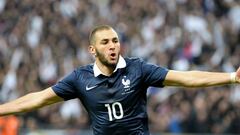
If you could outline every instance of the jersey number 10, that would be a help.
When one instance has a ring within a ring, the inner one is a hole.
[[[114,120],[113,119],[113,116],[115,119],[119,119],[123,118],[124,113],[123,115],[123,109],[121,103],[117,102],[112,103],[114,104],[105,104],[105,108],[106,106],[108,110],[109,120],[110,121]],[[116,109],[119,109],[119,112],[117,113]]]

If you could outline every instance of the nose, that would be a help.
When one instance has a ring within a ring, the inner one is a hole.
[[[111,50],[115,50],[116,44],[114,42],[110,42],[109,50],[110,49]]]

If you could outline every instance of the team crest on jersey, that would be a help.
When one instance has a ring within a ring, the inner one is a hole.
[[[130,80],[125,77],[127,76],[124,76],[123,80],[122,78],[122,83],[124,86],[124,88],[129,88],[130,86]]]
[[[122,80],[122,84],[124,85],[124,90],[122,94],[123,95],[128,94],[133,92],[135,90],[131,90],[130,86],[131,84],[130,78],[129,80],[125,75]]]

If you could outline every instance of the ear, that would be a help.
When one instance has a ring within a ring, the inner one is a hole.
[[[93,55],[94,57],[96,55],[96,51],[94,46],[93,45],[89,45],[88,49],[89,53]]]

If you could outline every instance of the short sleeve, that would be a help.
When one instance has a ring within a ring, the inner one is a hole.
[[[53,86],[52,87],[53,91],[59,96],[65,100],[68,100],[76,98],[76,89],[75,85],[76,77],[76,71],[73,71],[72,73],[68,75],[58,82]]]
[[[160,87],[164,87],[163,82],[164,81],[166,76],[168,72],[168,69],[162,67],[157,65],[147,63],[144,61],[142,61],[141,64],[143,76],[144,82],[146,84],[149,86]]]

